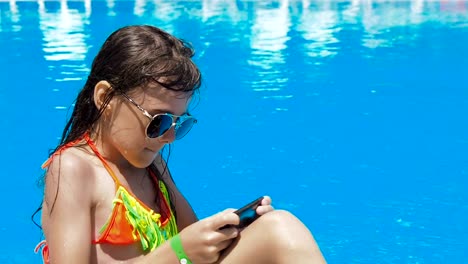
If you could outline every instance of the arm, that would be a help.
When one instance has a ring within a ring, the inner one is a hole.
[[[162,176],[167,186],[173,194],[175,208],[177,212],[177,222],[180,238],[186,255],[191,259],[193,263],[213,263],[217,261],[223,250],[227,248],[238,235],[238,230],[233,227],[221,230],[222,227],[239,224],[239,217],[233,213],[234,209],[228,209],[215,215],[206,218],[199,221],[198,220],[192,208],[175,184],[167,168],[164,160],[159,155],[153,163],[159,171],[164,173]],[[168,240],[153,251],[147,254],[140,264],[160,263],[161,264],[178,263],[178,260],[170,245],[171,241]]]
[[[66,151],[61,156],[57,156],[50,165],[46,177],[46,185],[42,216],[43,228],[49,249],[49,263],[54,264],[62,263],[73,264],[92,263],[91,251],[92,229],[92,208],[96,204],[94,195],[96,191],[95,184],[95,175],[92,167],[87,161],[72,153]],[[224,213],[193,225],[186,229],[179,235],[183,238],[184,248],[196,262],[207,263],[206,259],[218,258],[219,254],[237,234],[235,230],[216,231],[222,226],[238,223],[238,217],[233,214]],[[137,263],[144,264],[149,263],[170,264],[177,263],[178,260],[169,243],[165,242],[153,251],[149,253]],[[197,218],[184,198],[186,208],[181,215],[184,221]],[[178,208],[183,208],[184,204],[179,202],[183,199],[178,190],[174,189],[179,197]],[[174,184],[172,180],[168,182],[172,188]]]
[[[219,258],[223,250],[227,248],[238,235],[238,230],[232,227],[219,230],[227,225],[234,225],[239,223],[239,218],[231,208],[210,217],[201,220],[188,226],[179,234],[183,249],[188,257],[194,263],[215,263]],[[165,242],[153,251],[147,254],[146,257],[138,264],[170,264],[179,263],[178,259],[171,247],[171,240]]]
[[[90,178],[91,172],[88,166],[78,157],[66,151],[63,155],[55,157],[49,167],[46,176],[46,182],[42,216],[43,227],[49,248],[51,264],[60,263],[90,263],[91,235],[91,219],[92,191]]]
[[[164,172],[162,176],[168,187],[172,192],[174,196],[175,201],[174,201],[177,214],[177,225],[180,232],[186,227],[198,221],[198,219],[193,209],[189,203],[177,187],[174,182],[169,170],[166,166],[165,162],[160,155],[155,159],[155,164],[157,168],[161,173]],[[166,168],[166,170],[163,169]]]

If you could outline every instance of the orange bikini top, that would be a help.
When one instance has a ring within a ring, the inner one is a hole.
[[[113,203],[113,210],[107,222],[100,230],[100,236],[92,241],[93,244],[98,244],[107,243],[117,245],[127,245],[140,241],[144,251],[151,251],[178,233],[176,221],[173,213],[169,204],[170,198],[166,187],[163,181],[157,179],[153,172],[149,168],[148,171],[154,181],[158,186],[158,194],[160,201],[163,201],[160,206],[162,214],[157,213],[152,210],[121,184],[117,177],[104,158],[98,151],[94,143],[86,132],[84,137],[63,146],[54,153],[42,166],[44,168],[48,167],[55,156],[60,154],[64,150],[75,145],[84,139],[89,146],[100,160],[114,181],[116,188],[116,194]],[[44,263],[48,263],[48,247],[44,240],[38,245],[34,251],[38,252],[42,246],[42,252]]]

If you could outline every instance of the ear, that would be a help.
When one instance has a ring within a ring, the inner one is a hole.
[[[100,81],[95,85],[94,92],[94,102],[97,108],[97,109],[101,109],[106,97],[112,90],[112,86],[106,81]]]

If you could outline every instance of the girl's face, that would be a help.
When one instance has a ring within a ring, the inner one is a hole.
[[[132,165],[139,168],[145,168],[151,164],[165,144],[172,143],[175,139],[175,131],[173,127],[162,135],[156,138],[148,138],[146,134],[146,130],[151,119],[143,113],[144,112],[123,96],[116,93],[108,107],[110,118],[106,125],[104,140],[108,141],[112,147],[108,149],[109,154],[122,162],[126,161]],[[186,114],[190,99],[189,95],[179,92],[175,92],[164,88],[156,84],[151,84],[143,88],[137,88],[127,93],[128,97],[145,110],[152,116],[159,114],[167,113],[179,116]]]

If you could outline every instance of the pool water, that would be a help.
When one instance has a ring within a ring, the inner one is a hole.
[[[3,212],[0,221],[0,263],[40,263],[40,258],[32,250],[42,235],[29,219],[41,201],[42,193],[36,182],[42,174],[40,166],[57,143],[77,93],[84,83],[93,57],[106,37],[117,28],[130,24],[153,24],[191,42],[197,51],[195,59],[204,74],[204,84],[192,112],[200,121],[187,137],[173,145],[169,162],[175,180],[201,219],[229,207],[240,207],[260,195],[272,195],[275,207],[292,211],[311,229],[329,263],[465,263],[468,256],[468,135],[468,2],[456,0],[426,1],[374,1],[370,0],[336,1],[215,1],[28,1],[12,1],[0,3],[0,82],[1,136],[3,140]]]

